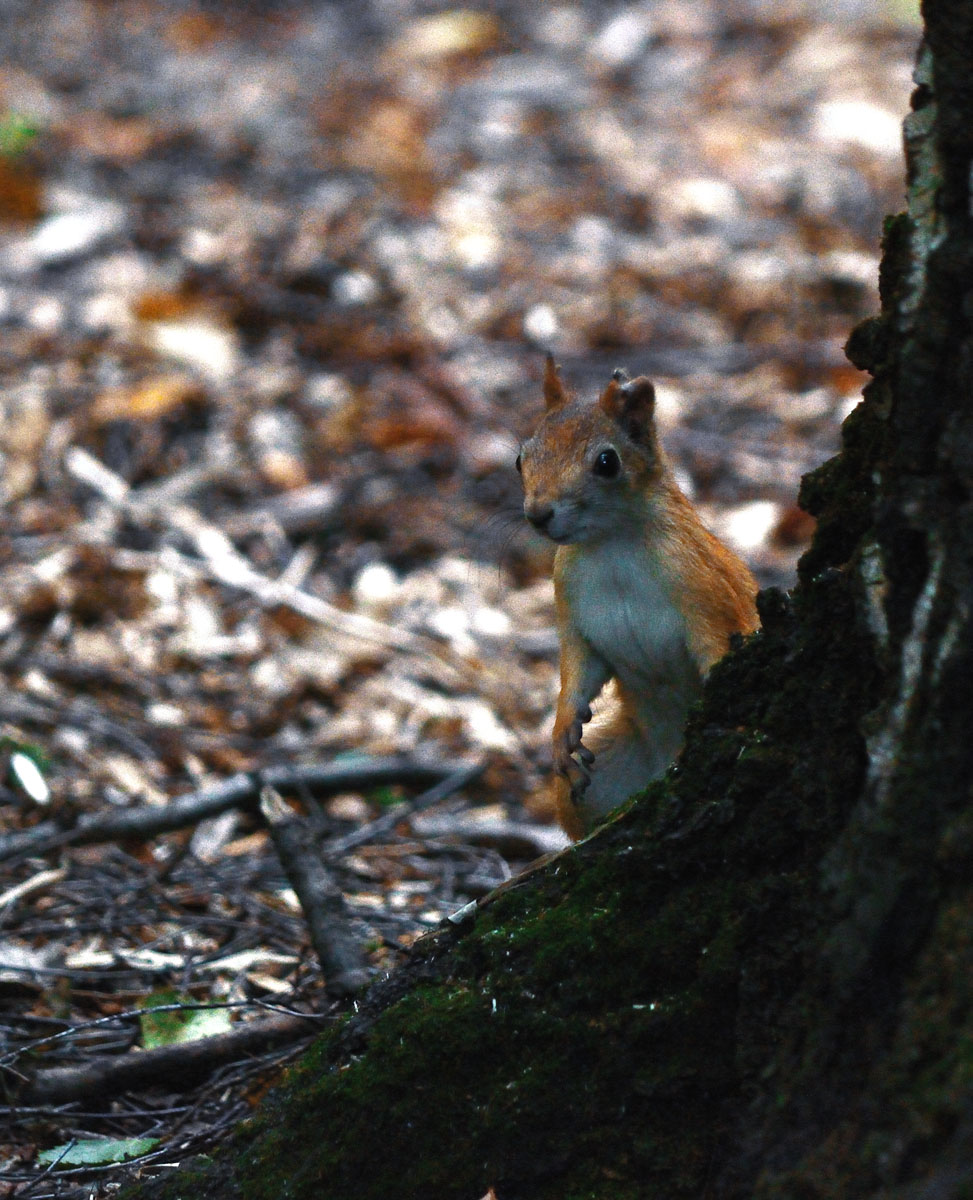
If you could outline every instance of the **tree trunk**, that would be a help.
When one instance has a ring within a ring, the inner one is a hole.
[[[143,1189],[152,1195],[453,1200],[589,1197],[915,1198],[973,1195],[973,506],[970,163],[973,158],[973,2],[929,0],[913,111],[907,119],[908,212],[887,224],[881,280],[882,314],[854,331],[848,355],[875,376],[844,428],[844,452],[806,480],[802,499],[820,523],[793,594],[761,597],[763,631],[714,669],[678,766],[599,834],[482,906],[473,919],[420,942],[408,967],[373,989],[354,1018],[317,1047],[216,1162]]]

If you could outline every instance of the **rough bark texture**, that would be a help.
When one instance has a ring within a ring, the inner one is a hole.
[[[320,1044],[219,1160],[144,1190],[171,1196],[474,1200],[493,1186],[499,1199],[590,1197],[912,1198],[973,1196],[973,634],[969,604],[973,595],[973,419],[970,170],[973,148],[973,5],[969,0],[930,0],[913,113],[907,118],[908,211],[885,229],[881,316],[854,332],[848,353],[875,376],[845,427],[843,453],[806,480],[804,501],[821,522],[794,595],[762,597],[763,631],[715,669],[679,766],[604,831],[482,908],[471,923],[426,940],[406,970],[373,990],[353,1020]]]

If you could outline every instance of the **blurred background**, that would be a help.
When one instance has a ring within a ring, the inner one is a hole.
[[[882,218],[902,205],[901,131],[919,33],[915,8],[887,0],[663,0],[446,6],[407,0],[301,3],[134,0],[3,0],[0,10],[0,718],[5,745],[34,748],[56,805],[149,804],[255,766],[365,752],[485,756],[489,769],[469,795],[491,820],[516,820],[547,769],[556,658],[548,548],[522,528],[515,448],[538,414],[544,350],[553,350],[573,386],[594,393],[617,365],[657,380],[662,437],[703,517],[749,561],[764,584],[788,585],[812,524],[794,505],[801,474],[831,455],[863,381],[840,349],[855,323],[874,312]],[[357,877],[423,925],[508,870],[495,846],[466,876],[390,857]],[[189,846],[226,895],[269,868],[239,866],[259,845],[235,816]],[[2,792],[6,829],[40,820],[36,797],[10,776]],[[389,797],[348,795],[331,802],[327,817],[341,827],[373,816]],[[170,866],[187,846],[171,837],[150,852]]]

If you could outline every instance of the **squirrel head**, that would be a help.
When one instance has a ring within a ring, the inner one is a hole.
[[[615,539],[645,529],[646,511],[665,467],[655,432],[653,384],[645,377],[630,379],[619,369],[596,402],[577,400],[565,387],[552,357],[547,357],[543,388],[545,412],[534,433],[522,446],[516,462],[524,484],[524,514],[534,527],[560,545]]]

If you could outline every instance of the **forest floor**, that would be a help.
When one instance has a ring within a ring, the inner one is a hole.
[[[6,1090],[0,1125],[0,1196],[105,1195],[120,1180],[215,1144],[306,1034],[347,1006],[313,952],[296,877],[271,814],[290,811],[334,895],[334,922],[371,973],[391,969],[415,938],[563,841],[541,799],[556,679],[549,550],[521,528],[515,448],[538,414],[544,351],[553,351],[569,384],[593,393],[618,365],[656,380],[662,437],[703,517],[772,585],[787,586],[812,527],[794,503],[801,475],[830,455],[864,379],[841,354],[852,325],[874,312],[882,218],[902,205],[901,119],[907,109],[918,26],[894,6],[662,0],[652,3],[498,3],[446,10],[412,0],[292,4],[174,0],[5,0],[0,28],[0,859],[0,1059]],[[194,1067],[179,1054],[132,1080],[110,1070],[176,1038],[138,1009],[153,1004],[226,1005],[203,1031],[223,1037],[222,1058]],[[88,1143],[139,1137],[125,1166]],[[289,798],[289,810],[255,807],[268,781]],[[151,825],[181,795],[187,816]],[[249,1024],[270,1035],[233,1042]]]

